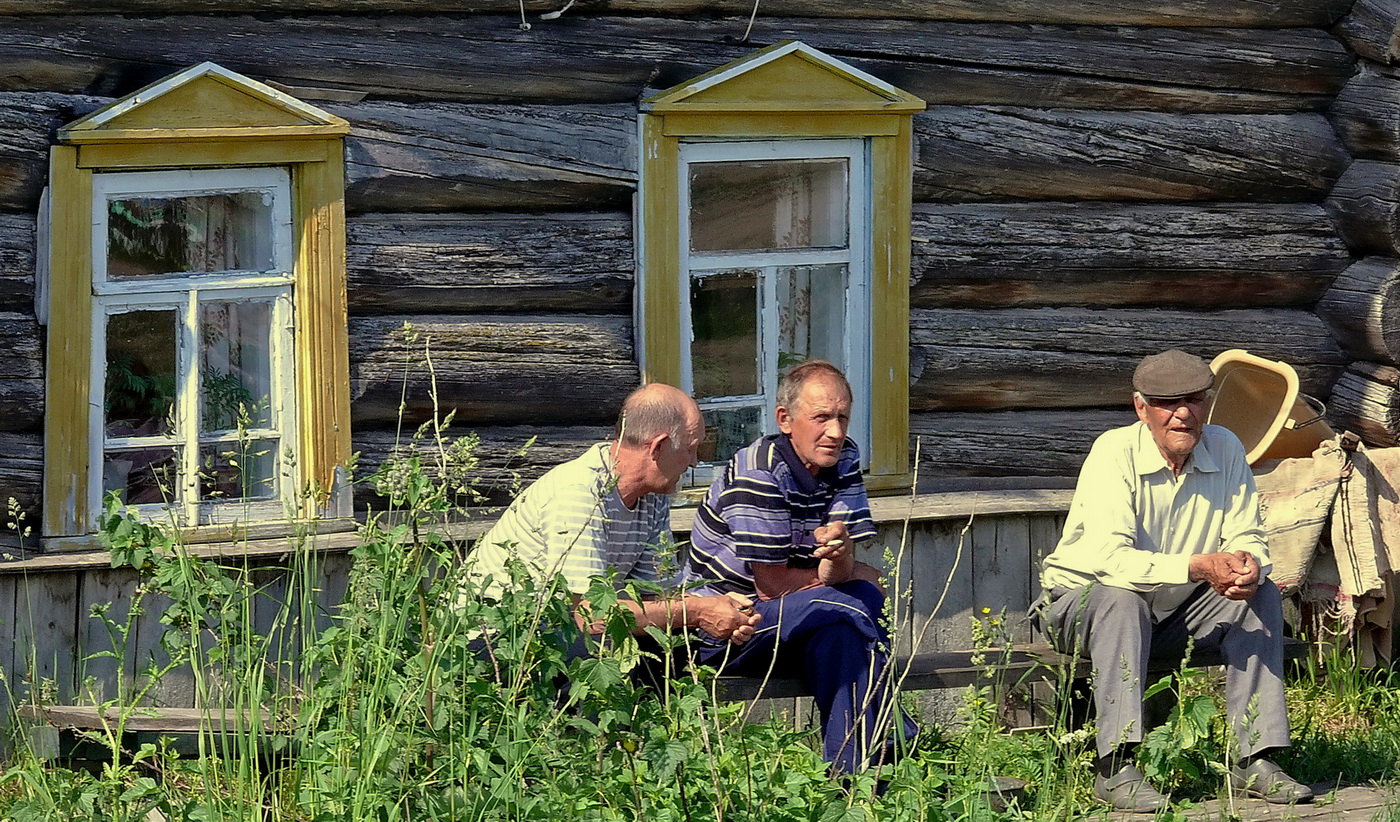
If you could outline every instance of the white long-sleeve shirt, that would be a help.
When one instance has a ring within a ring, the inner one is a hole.
[[[1220,426],[1208,425],[1179,476],[1175,475],[1142,422],[1105,432],[1097,439],[1083,465],[1060,543],[1043,562],[1042,586],[1047,592],[1057,587],[1075,588],[1094,582],[1144,593],[1158,620],[1172,613],[1197,585],[1189,580],[1189,559],[1194,554],[1243,550],[1257,557],[1263,575],[1271,570],[1253,476],[1246,462],[1244,448],[1234,434]]]

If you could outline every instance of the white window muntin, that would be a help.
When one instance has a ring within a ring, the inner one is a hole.
[[[165,294],[129,294],[97,298],[93,319],[92,400],[90,404],[90,463],[93,467],[88,497],[94,510],[102,510],[104,456],[108,449],[170,446],[181,451],[178,505],[149,504],[133,506],[153,518],[170,510],[181,524],[206,524],[242,519],[263,519],[283,513],[283,497],[295,490],[294,465],[287,464],[284,457],[294,435],[290,423],[295,419],[293,369],[293,310],[290,286],[250,287],[204,284],[199,287],[171,288],[177,281],[166,280]],[[273,499],[237,499],[224,502],[199,500],[199,447],[237,441],[240,433],[200,433],[199,315],[201,305],[225,302],[263,302],[272,307],[269,347],[272,390],[268,399],[268,425],[246,428],[240,435],[251,441],[275,440],[277,444],[273,455],[275,486]],[[171,436],[109,437],[105,436],[104,401],[107,376],[106,325],[110,316],[129,311],[171,310],[177,313],[177,395],[174,429]]]
[[[701,402],[702,409],[742,408],[764,402],[760,420],[765,432],[775,431],[774,402],[777,387],[778,353],[763,329],[776,328],[776,277],[772,275],[779,267],[845,264],[848,268],[845,308],[848,326],[844,341],[844,370],[855,394],[849,435],[862,445],[862,459],[868,460],[870,438],[869,411],[870,328],[869,323],[870,266],[869,229],[870,216],[869,143],[862,139],[814,139],[806,140],[740,141],[707,140],[681,143],[678,186],[681,193],[678,226],[682,253],[680,298],[683,347],[681,365],[685,391],[694,392],[690,345],[693,339],[689,301],[691,279],[724,270],[748,268],[763,270],[759,351],[762,395],[707,398]],[[690,222],[690,165],[698,162],[845,159],[848,167],[847,244],[844,248],[810,248],[716,253],[691,251]],[[703,466],[688,477],[691,484],[708,482],[714,473]]]
[[[290,280],[294,259],[290,179],[287,169],[272,167],[103,173],[93,174],[92,253],[94,294],[167,291],[171,279],[231,279],[245,285],[271,284]],[[261,193],[269,207],[271,267],[254,271],[192,271],[132,280],[116,280],[108,278],[108,222],[111,201],[133,196],[170,197],[244,192]]]

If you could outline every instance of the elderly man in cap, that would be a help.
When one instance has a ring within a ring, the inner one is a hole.
[[[1099,732],[1095,795],[1117,809],[1154,813],[1169,804],[1134,765],[1133,749],[1142,739],[1144,678],[1150,656],[1181,656],[1191,638],[1198,647],[1218,647],[1226,662],[1226,707],[1238,746],[1239,759],[1226,777],[1232,789],[1279,804],[1311,800],[1312,790],[1289,777],[1268,756],[1290,743],[1282,677],[1283,619],[1279,589],[1266,577],[1271,568],[1261,522],[1255,485],[1241,443],[1228,429],[1204,424],[1214,377],[1204,360],[1176,349],[1144,358],[1135,371],[1133,403],[1140,422],[1101,434],[1083,465],[1061,541],[1043,563],[1042,586],[1046,595],[1035,618],[1060,651],[1088,656],[1094,670],[1093,688]]]

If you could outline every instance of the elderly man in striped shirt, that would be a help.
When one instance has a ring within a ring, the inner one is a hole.
[[[859,451],[847,435],[853,395],[843,373],[827,361],[811,360],[793,368],[778,386],[776,416],[780,433],[762,437],[736,454],[713,484],[697,514],[683,577],[700,594],[752,597],[763,621],[751,641],[740,647],[729,647],[722,637],[707,637],[702,629],[691,658],[730,673],[761,676],[771,669],[799,671],[814,695],[821,714],[824,756],[837,772],[850,773],[888,759],[892,718],[898,717],[908,738],[918,729],[897,709],[888,680],[885,631],[880,621],[884,598],[877,569],[854,560],[853,545],[875,534],[860,469]]]
[[[637,388],[625,401],[613,441],[596,444],[578,458],[552,469],[523,492],[479,543],[472,560],[472,576],[495,587],[508,580],[507,561],[517,558],[541,578],[563,575],[577,607],[594,578],[615,570],[619,585],[630,579],[657,582],[656,548],[668,534],[671,495],[687,469],[696,464],[699,441],[703,435],[703,420],[694,400],[673,386],[656,383]],[[636,616],[635,634],[644,634],[647,627],[701,629],[727,643],[741,644],[751,638],[760,619],[747,596],[719,594],[624,603]],[[601,624],[582,626],[595,632],[603,630]]]

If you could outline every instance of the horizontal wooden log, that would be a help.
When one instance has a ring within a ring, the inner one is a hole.
[[[1400,445],[1400,371],[1393,367],[1374,363],[1355,362],[1341,375],[1332,393],[1328,406],[1328,422],[1336,431],[1351,431],[1359,435],[1369,447],[1392,447]]]
[[[920,478],[1003,476],[1075,476],[1096,437],[1108,429],[1128,424],[1137,419],[1129,403],[1124,401],[1115,409],[1005,411],[1001,412],[928,412],[910,414],[911,449],[918,448]]]
[[[612,437],[612,426],[494,426],[469,429],[454,426],[443,433],[445,443],[474,434],[480,443],[472,453],[479,461],[470,474],[480,482],[475,489],[484,496],[484,503],[498,505],[508,503],[518,489],[540,477],[549,470],[582,454],[592,444]],[[353,447],[359,454],[356,476],[362,479],[370,478],[392,457],[406,458],[417,452],[422,465],[438,466],[437,443],[431,436],[415,440],[413,431],[399,432],[359,429],[353,436]],[[379,495],[373,481],[356,484],[357,509],[365,506],[383,508],[387,501]]]
[[[760,47],[799,38],[934,103],[1020,103],[1031,99],[1044,106],[1268,111],[1318,107],[1340,87],[1352,71],[1347,51],[1322,29],[1177,28],[1096,26],[1066,27],[930,21],[760,18],[751,25],[747,16],[713,19],[569,15],[522,30],[518,15],[447,17],[429,15],[264,17],[260,16],[153,16],[147,17],[35,15],[0,18],[0,89],[36,89],[121,95],[176,69],[208,59],[252,76],[293,86],[350,89],[382,97],[473,101],[622,102],[635,100],[644,88],[674,85]],[[383,59],[387,42],[393,59]]]
[[[1049,3],[1039,0],[764,0],[759,11],[765,16],[804,16],[830,18],[895,19],[1107,25],[1283,27],[1331,25],[1351,5],[1343,0],[1217,0],[1093,0],[1072,4]],[[558,11],[567,4],[558,0],[176,0],[0,0],[0,14],[199,13],[302,12],[364,13],[409,12],[422,13],[525,14],[534,23],[540,14]],[[572,15],[606,12],[662,16],[681,15],[736,16],[753,12],[752,0],[590,0]]]
[[[1355,252],[1400,256],[1400,240],[1395,233],[1400,227],[1400,164],[1358,159],[1348,167],[1326,200],[1326,206],[1347,243]]]
[[[1307,311],[1280,309],[1229,310],[1205,313],[1164,310],[1042,308],[1001,310],[921,309],[911,310],[911,411],[1121,407],[1130,395],[1132,370],[1144,355],[1178,347],[1209,359],[1224,349],[1243,348],[1259,356],[1286,361],[1298,370],[1303,391],[1324,397],[1347,360],[1321,319]]]
[[[0,357],[0,430],[13,431],[35,430],[41,424],[44,406],[43,362],[41,330],[32,314],[19,312],[0,312]]]
[[[465,313],[542,311],[630,313],[632,305],[633,255],[631,214],[593,214],[485,215],[430,215],[374,214],[350,218],[347,225],[347,262],[350,312],[356,314],[409,313]]]
[[[631,317],[597,316],[416,315],[352,318],[349,325],[352,417],[357,427],[391,423],[400,417],[401,395],[406,423],[413,426],[433,415],[432,391],[435,379],[438,409],[443,416],[455,409],[458,425],[509,424],[608,424],[613,420],[626,394],[639,384],[640,376],[634,355]],[[414,339],[405,340],[404,321],[412,322]]]
[[[1329,114],[1346,147],[1354,157],[1391,162],[1400,161],[1400,79],[1395,76],[1394,69],[1363,63],[1360,70],[1345,86],[1333,102]]]
[[[1361,57],[1383,64],[1392,63],[1400,50],[1400,40],[1397,36],[1397,31],[1400,27],[1400,5],[1392,0],[1355,0],[1348,14],[1341,21],[1336,30],[1341,39]]]
[[[916,201],[973,201],[1027,199],[1104,200],[1313,201],[1321,199],[1344,169],[1348,157],[1322,115],[1176,115],[1163,113],[936,107],[914,117],[921,150],[913,172]],[[624,209],[636,182],[634,106],[478,106],[439,104],[419,106],[385,103],[326,106],[351,120],[355,131],[347,142],[348,206],[352,212],[529,210],[612,211]],[[0,184],[0,209],[34,211],[47,155],[37,147],[12,162],[11,171],[33,183],[9,192]],[[75,106],[93,99],[49,94]]]
[[[1374,257],[1364,259],[1349,267],[1338,276],[1316,307],[1316,313],[1326,321],[1346,352],[1358,359],[1392,365],[1400,364],[1400,259]]]
[[[35,220],[33,216],[0,214],[0,311],[30,312],[33,308],[34,300],[35,242]]]
[[[916,307],[1111,306],[1149,306],[1209,309],[1227,307],[1311,306],[1352,258],[1322,207],[1310,204],[1276,205],[1241,203],[1199,206],[1074,203],[1055,202],[1023,204],[915,204],[912,221],[911,303]]]
[[[0,505],[7,516],[0,517],[0,531],[10,530],[8,524],[13,520],[8,515],[10,498],[16,500],[25,518],[19,523],[21,532],[28,526],[36,535],[39,531],[39,502],[41,495],[43,450],[42,435],[38,433],[22,433],[11,431],[0,431]],[[33,547],[34,541],[24,543],[29,547]]]
[[[352,132],[346,143],[347,208],[352,211],[586,210],[626,210],[636,182],[636,104],[557,106],[513,106],[430,103],[411,105],[391,103],[326,104],[322,107],[352,122]]]
[[[98,98],[76,95],[47,93],[11,92],[0,90],[0,211],[36,211],[41,190],[46,183],[49,146],[56,127],[96,108],[102,102]],[[6,64],[0,57],[0,67]]]
[[[1112,200],[1185,200],[1279,202],[1319,201],[1331,188],[1350,161],[1331,126],[1321,114],[1269,115],[1122,113],[1006,108],[932,108],[914,119],[918,148],[914,179],[915,201],[957,201],[1027,199]]]

